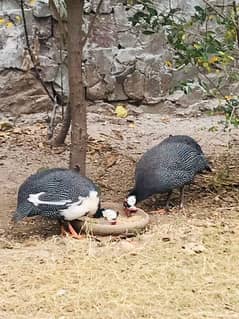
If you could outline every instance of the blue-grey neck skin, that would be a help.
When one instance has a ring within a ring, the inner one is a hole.
[[[93,218],[99,218],[103,217],[103,211],[106,209],[101,208],[101,206],[99,202],[98,208],[96,212],[93,216]]]
[[[135,205],[140,202],[144,200],[154,194],[154,190],[151,190],[143,186],[138,190],[139,191],[134,190],[129,193],[128,197],[132,195],[134,195],[136,199],[136,201]]]
[[[134,189],[132,189],[129,193],[127,197],[131,196],[135,196],[136,200],[135,206],[138,202],[142,201],[148,197],[148,195],[146,195],[146,197],[144,192],[140,192],[142,191],[137,189],[137,191],[135,187]]]
[[[93,218],[99,218],[103,217],[103,213],[104,209],[101,208],[100,210],[99,208],[93,216]]]

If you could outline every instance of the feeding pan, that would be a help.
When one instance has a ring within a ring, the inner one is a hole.
[[[143,209],[138,209],[136,213],[133,213],[131,217],[127,217],[124,212],[124,210],[121,204],[114,203],[110,202],[106,202],[102,203],[102,208],[108,208],[113,209],[119,212],[119,217],[118,215],[117,223],[114,225],[109,224],[109,222],[103,218],[94,218],[84,217],[80,219],[72,221],[73,226],[77,231],[82,232],[88,233],[94,235],[99,235],[103,236],[112,235],[133,235],[138,233],[144,229],[148,225],[149,221],[149,215],[142,210]]]

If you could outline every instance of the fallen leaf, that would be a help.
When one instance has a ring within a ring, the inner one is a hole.
[[[63,146],[61,147],[60,145],[58,148],[57,146],[54,150],[55,155],[56,154],[60,154],[64,152],[65,152],[66,148]]]
[[[13,124],[9,122],[0,122],[0,131],[5,131],[9,130],[13,128]]]
[[[128,112],[127,108],[123,105],[117,105],[115,110],[116,116],[122,118],[126,118],[128,116]]]
[[[8,132],[1,132],[0,130],[0,137],[5,138],[10,135],[9,134]]]
[[[13,247],[12,243],[7,240],[3,238],[4,239],[0,239],[0,248],[3,249],[13,249]]]
[[[115,137],[121,140],[123,140],[123,136],[122,135],[119,131],[112,129],[112,131],[115,135]]]
[[[107,159],[106,164],[107,168],[112,167],[116,162],[118,158],[116,155],[112,154],[111,156],[107,157]]]
[[[19,23],[21,20],[21,16],[17,16],[19,15],[15,16],[15,18]]]
[[[41,141],[38,145],[39,148],[44,148],[44,145]]]
[[[14,128],[13,131],[14,134],[22,134],[23,132],[21,128]]]
[[[171,61],[170,60],[166,60],[168,61],[165,61],[165,65],[169,68],[172,68],[173,65]]]
[[[14,24],[10,21],[11,22],[7,22],[6,25],[7,28],[10,28],[14,26]]]
[[[161,122],[166,124],[170,122],[170,119],[165,117],[166,118],[161,118]]]
[[[37,0],[29,0],[29,5],[33,6],[34,4],[35,6],[36,1]]]

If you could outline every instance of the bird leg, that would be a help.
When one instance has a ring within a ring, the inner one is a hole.
[[[167,195],[166,203],[164,208],[157,209],[156,211],[151,211],[151,213],[155,213],[163,215],[168,214],[170,209],[169,204],[172,193],[172,191],[169,191]]]
[[[70,233],[70,236],[77,239],[82,239],[85,237],[77,233],[75,229],[73,227],[69,221],[68,224],[68,229]]]
[[[166,212],[167,212],[170,210],[169,203],[170,205],[170,200],[172,195],[172,191],[169,191],[167,197],[165,207]]]
[[[180,201],[179,208],[182,209],[184,208],[184,187],[183,185],[180,189]]]
[[[61,222],[63,221],[59,221],[60,223],[61,231],[61,235],[64,236],[69,236],[73,238],[79,239],[83,239],[85,237],[83,236],[78,234],[71,224],[70,222],[66,222],[68,230],[68,232],[65,227],[65,225]]]

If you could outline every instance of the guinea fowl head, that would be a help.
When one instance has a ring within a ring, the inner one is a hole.
[[[116,210],[110,209],[102,209],[102,214],[105,219],[112,225],[116,224],[118,215],[119,215],[119,212],[114,211]]]
[[[133,213],[137,211],[137,209],[135,205],[136,205],[137,201],[136,191],[134,190],[132,190],[125,199],[123,205],[124,205],[125,213],[128,217],[129,216]]]
[[[94,218],[100,218],[102,217],[106,219],[111,225],[115,225],[117,223],[117,219],[119,214],[120,213],[112,209],[109,209],[101,208],[99,204],[99,206],[98,209],[94,216]]]

